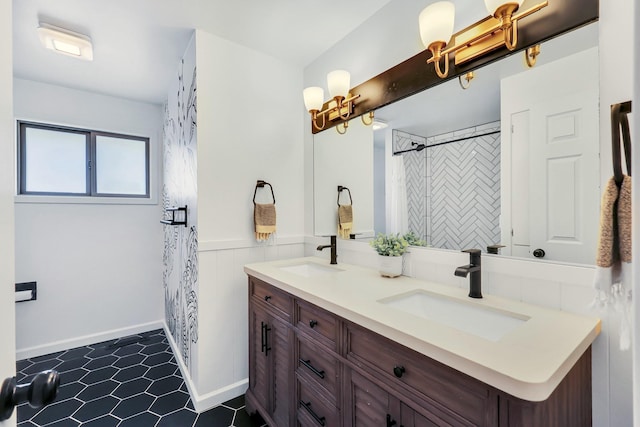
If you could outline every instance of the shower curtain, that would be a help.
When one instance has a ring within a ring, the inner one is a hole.
[[[405,234],[408,230],[408,216],[407,193],[405,173],[405,168],[403,156],[398,155],[391,158],[391,175],[390,198],[390,206],[388,210],[387,232]]]

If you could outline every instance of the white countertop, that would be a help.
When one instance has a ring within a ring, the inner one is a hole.
[[[342,271],[306,277],[285,271],[281,267],[307,263],[329,266],[328,261],[317,257],[301,258],[249,264],[244,267],[245,272],[353,322],[512,395],[530,401],[545,401],[600,332],[601,324],[600,319],[549,309],[489,295],[481,299],[468,298],[466,290],[402,276],[394,279],[381,277],[376,270],[345,264],[334,266]],[[496,341],[492,341],[385,305],[378,300],[421,290],[490,309],[516,314],[529,319]]]

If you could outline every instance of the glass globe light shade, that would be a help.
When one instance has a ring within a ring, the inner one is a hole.
[[[343,70],[336,70],[331,72],[327,76],[327,82],[329,93],[332,98],[338,96],[346,98],[349,92],[350,86],[350,72]]]
[[[455,5],[449,1],[440,1],[430,5],[423,9],[419,16],[419,21],[420,35],[424,46],[428,48],[431,43],[441,41],[447,44],[453,33],[455,10]]]
[[[303,94],[305,106],[308,111],[317,110],[321,110],[324,102],[324,90],[320,87],[308,87],[303,90]]]

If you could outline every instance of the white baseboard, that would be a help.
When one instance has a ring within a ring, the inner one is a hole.
[[[242,380],[224,387],[205,394],[201,396],[198,392],[189,372],[183,360],[180,352],[165,322],[164,324],[164,330],[175,357],[188,390],[196,412],[201,413],[213,408],[227,401],[245,393],[248,387],[248,378]]]
[[[40,356],[79,347],[119,338],[149,331],[163,328],[164,324],[162,320],[146,323],[124,328],[116,329],[69,339],[57,341],[27,348],[21,349],[17,349],[16,354],[16,359],[21,360]]]

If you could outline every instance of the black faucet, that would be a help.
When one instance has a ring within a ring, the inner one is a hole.
[[[471,272],[470,281],[470,291],[468,296],[472,298],[482,298],[481,287],[481,249],[467,249],[462,251],[462,252],[470,254],[470,264],[462,266],[456,268],[454,275],[461,277],[466,277]]]
[[[317,248],[318,251],[321,251],[326,248],[331,248],[331,259],[330,264],[337,264],[337,237],[336,235],[332,235],[331,237],[330,235],[330,245],[319,245]]]

